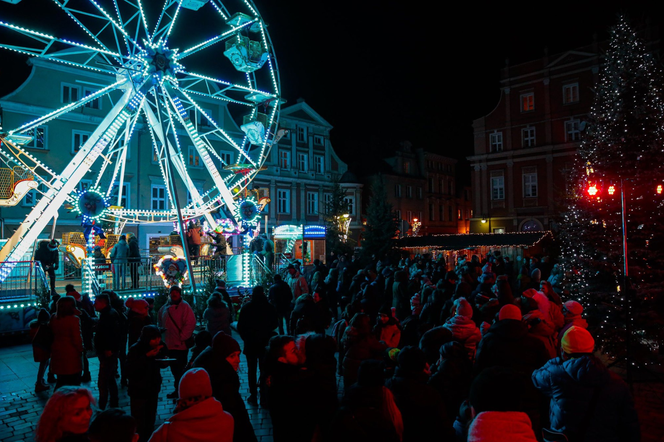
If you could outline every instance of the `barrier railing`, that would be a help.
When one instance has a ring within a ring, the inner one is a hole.
[[[12,272],[0,284],[0,303],[29,302],[37,301],[37,294],[45,290],[50,290],[48,279],[39,262],[31,261],[17,261],[12,263]]]

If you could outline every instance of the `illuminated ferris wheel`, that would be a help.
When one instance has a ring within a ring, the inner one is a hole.
[[[20,43],[0,41],[0,47],[42,59],[106,75],[113,79],[107,86],[13,129],[4,128],[0,158],[5,164],[24,168],[46,190],[14,235],[0,251],[0,283],[11,270],[11,262],[19,261],[62,206],[90,207],[91,195],[77,192],[78,184],[88,172],[94,170],[93,190],[99,202],[88,216],[120,222],[164,222],[204,216],[213,229],[217,223],[210,213],[221,208],[226,213],[236,213],[239,205],[234,199],[262,167],[276,136],[280,101],[280,88],[276,60],[266,25],[250,0],[164,0],[163,4],[150,0],[52,0],[69,27],[60,27],[69,36],[75,28],[81,40],[59,37],[14,23],[0,22],[0,27],[17,38]],[[111,99],[113,106],[62,172],[55,172],[20,146],[38,134],[37,128],[54,119],[67,118],[67,114],[107,96]],[[171,209],[158,211],[147,208],[126,209],[121,206],[125,163],[137,125],[146,128],[150,135],[153,158],[158,163],[167,191]],[[202,193],[194,184],[185,149],[193,145],[204,170],[195,170],[196,177],[204,172],[214,187]],[[174,189],[176,180],[190,192],[191,204],[181,204]],[[222,108],[222,121],[205,109],[212,100]],[[230,156],[220,154],[219,144]]]

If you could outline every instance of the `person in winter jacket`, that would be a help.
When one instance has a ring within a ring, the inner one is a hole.
[[[219,401],[213,397],[210,379],[206,371],[199,368],[193,368],[184,373],[180,381],[177,407],[174,415],[165,421],[153,434],[148,442],[232,442],[235,438],[234,418],[227,412]]]
[[[411,315],[410,300],[410,296],[407,289],[408,287],[408,273],[403,270],[395,272],[394,281],[392,288],[392,302],[391,306],[396,308],[396,315],[399,320],[402,321]]]
[[[213,339],[212,345],[204,350],[196,359],[192,365],[196,368],[201,368],[208,372],[212,388],[212,395],[221,403],[223,407],[233,418],[235,422],[235,430],[233,436],[233,442],[253,442],[257,441],[245,404],[240,395],[240,380],[237,373],[240,362],[240,346],[236,340],[222,332],[218,332]]]
[[[455,300],[452,308],[453,316],[447,320],[443,326],[452,332],[454,339],[462,343],[465,347],[471,360],[474,360],[477,345],[481,338],[480,330],[472,319],[473,313],[472,307],[465,298],[459,298]]]
[[[166,367],[165,362],[160,362],[159,359],[165,359],[169,351],[161,341],[161,333],[155,325],[146,325],[142,329],[137,341],[130,346],[127,356],[126,366],[128,386],[128,392],[130,399],[131,415],[137,420],[137,431],[139,435],[139,442],[148,441],[154,429],[159,395],[162,381],[161,369]]]
[[[83,344],[80,321],[74,298],[69,296],[63,296],[58,299],[56,312],[51,318],[49,323],[53,334],[53,343],[51,349],[51,358],[50,371],[57,376],[56,390],[64,385],[79,386],[81,381]]]
[[[401,442],[403,437],[403,420],[402,415],[395,402],[393,393],[384,386],[384,367],[382,361],[366,360],[360,366],[357,382],[350,387],[344,396],[339,410],[332,422],[330,432],[330,440],[350,442],[366,442],[369,434],[373,440],[384,442]]]
[[[95,402],[91,391],[86,388],[67,386],[53,392],[41,413],[35,434],[35,442],[88,442],[87,433]]]
[[[51,350],[53,334],[49,326],[50,316],[48,310],[41,308],[39,312],[36,320],[31,321],[30,326],[30,335],[32,344],[34,361],[39,363],[37,378],[35,386],[35,392],[38,393],[49,390],[49,386],[44,379],[50,360]]]
[[[119,315],[116,310],[111,307],[109,293],[103,292],[95,298],[95,308],[99,314],[99,319],[96,328],[94,339],[94,344],[99,360],[99,367],[98,384],[100,397],[99,400],[99,409],[105,409],[110,397],[110,408],[118,408],[118,388],[115,377],[115,374],[118,368],[118,355],[120,350],[121,334],[121,329]]]
[[[379,312],[378,318],[373,330],[375,335],[378,340],[384,342],[388,348],[395,348],[399,346],[401,335],[400,327],[398,321],[394,315],[394,309],[382,307]]]
[[[110,255],[110,259],[113,266],[113,286],[114,290],[118,290],[123,289],[125,285],[126,269],[129,251],[129,247],[126,240],[126,235],[121,235],[118,241],[111,250]]]
[[[135,235],[131,234],[127,242],[128,247],[127,260],[129,268],[132,284],[132,289],[139,289],[139,279],[138,268],[141,262],[141,258],[138,240]]]
[[[587,329],[588,325],[587,321],[582,317],[583,307],[578,301],[570,300],[563,304],[562,312],[564,317],[565,324],[561,329],[558,335],[558,351],[560,348],[560,343],[565,333],[570,327],[575,326]]]
[[[297,270],[293,264],[289,264],[287,267],[288,276],[286,281],[290,287],[293,295],[293,299],[298,299],[301,295],[309,293],[309,288],[305,277]]]
[[[128,346],[130,347],[138,341],[144,327],[152,324],[152,320],[148,313],[148,302],[144,299],[129,297],[125,303],[128,310],[127,316],[128,326]]]
[[[561,311],[561,307],[554,302],[549,300],[549,299],[544,293],[536,291],[535,289],[529,289],[523,292],[522,297],[531,298],[537,303],[537,309],[542,313],[544,321],[548,323],[551,328],[558,331],[564,324],[564,318]]]
[[[292,309],[293,294],[289,285],[283,281],[281,275],[275,273],[274,280],[274,284],[269,289],[268,299],[277,311],[279,334],[284,334],[284,321],[286,324],[286,330],[289,334],[292,332],[289,321]]]
[[[51,295],[56,295],[55,286],[56,277],[55,272],[58,268],[59,264],[59,254],[58,249],[59,243],[54,239],[50,241],[46,240],[40,242],[37,250],[34,256],[34,261],[39,261],[44,271],[48,274],[50,283],[50,289]]]
[[[357,381],[358,370],[362,361],[369,359],[381,360],[384,356],[385,351],[387,347],[384,343],[379,341],[371,331],[371,318],[366,314],[362,313],[358,313],[350,320],[350,325],[346,330],[342,339],[345,352],[342,363],[343,368],[344,386],[345,390]]]
[[[486,369],[474,379],[470,391],[469,399],[473,420],[468,431],[468,442],[500,442],[504,441],[517,442],[537,442],[529,417],[526,413],[521,412],[521,390],[528,378],[505,367],[496,366]]]
[[[274,307],[269,303],[262,286],[257,286],[253,288],[251,300],[241,309],[237,325],[237,329],[244,343],[244,353],[247,360],[248,370],[248,379],[250,394],[248,401],[253,404],[257,404],[258,399],[257,370],[259,363],[261,363],[265,353],[265,349],[271,337],[276,334],[275,330],[278,326],[277,319],[277,313]]]
[[[177,360],[170,365],[171,371],[175,379],[175,386],[176,390],[167,396],[169,398],[177,398],[177,387],[180,378],[184,372],[187,362],[188,350],[185,341],[192,336],[196,325],[196,319],[193,311],[190,305],[182,299],[180,286],[173,286],[170,290],[170,302],[160,308],[158,315],[158,325],[166,329],[165,336],[165,342],[169,350],[169,356]]]
[[[616,374],[608,370],[600,360],[593,355],[595,342],[588,331],[580,327],[571,326],[561,340],[561,356],[550,360],[542,367],[532,374],[532,382],[544,395],[550,398],[550,422],[552,430],[563,433],[572,441],[636,442],[640,440],[640,429],[633,401],[627,384]]]
[[[462,403],[467,397],[471,381],[472,371],[472,364],[469,358],[465,347],[457,341],[451,341],[442,345],[439,350],[440,356],[436,364],[432,366],[431,370],[432,374],[428,382],[430,386],[434,387],[444,401],[448,418],[452,418],[457,416],[460,407]]]
[[[404,427],[403,436],[403,442],[416,442],[428,440],[435,434],[439,440],[453,441],[452,421],[447,416],[445,405],[438,392],[431,386],[427,384],[429,377],[429,367],[426,361],[424,353],[417,347],[407,346],[398,353],[398,365],[392,378],[386,380],[386,387],[393,393],[396,404],[402,414]]]
[[[207,301],[207,307],[203,314],[203,319],[207,322],[206,329],[213,337],[217,332],[222,331],[230,336],[232,335],[231,324],[231,315],[230,310],[225,302],[218,296],[210,296]]]
[[[477,375],[489,368],[497,366],[507,367],[529,379],[533,371],[543,366],[549,359],[549,351],[541,340],[529,333],[528,326],[522,319],[520,309],[514,305],[506,305],[500,310],[499,319],[487,330],[478,346],[473,372]],[[526,412],[534,428],[539,431],[541,427],[541,411],[544,398],[529,382],[522,389],[522,411]]]

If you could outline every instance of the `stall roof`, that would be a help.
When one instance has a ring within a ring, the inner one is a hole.
[[[458,250],[469,249],[479,247],[501,247],[514,246],[529,247],[534,245],[543,239],[548,236],[552,236],[550,231],[539,231],[535,232],[492,233],[480,234],[460,234],[434,235],[402,238],[396,241],[396,247],[401,248],[428,248],[442,250]]]

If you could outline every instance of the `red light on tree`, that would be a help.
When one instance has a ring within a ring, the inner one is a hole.
[[[590,184],[588,187],[587,191],[590,196],[596,196],[599,191],[599,190],[595,184]]]
[[[663,191],[663,187],[662,184],[658,184],[660,185],[657,185],[656,192],[661,195]]]
[[[610,195],[614,195],[615,191],[615,187],[614,185],[610,185],[608,189],[608,194]]]

